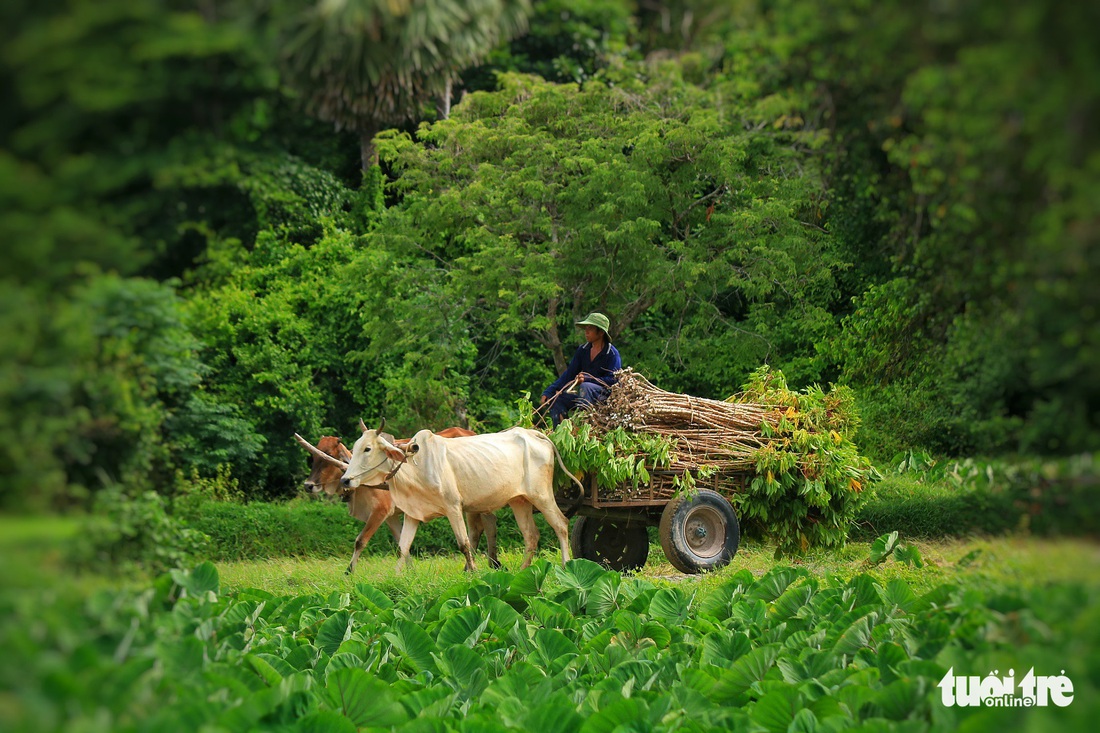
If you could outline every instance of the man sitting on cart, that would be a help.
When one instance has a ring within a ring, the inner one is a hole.
[[[608,317],[601,313],[593,312],[575,324],[584,328],[586,342],[577,348],[567,368],[541,395],[540,406],[550,402],[550,414],[555,427],[572,409],[586,407],[607,399],[611,385],[615,383],[614,373],[622,368],[620,354],[612,344],[608,331],[610,324]]]

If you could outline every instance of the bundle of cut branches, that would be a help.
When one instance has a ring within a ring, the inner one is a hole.
[[[628,368],[617,373],[618,380],[606,401],[590,408],[586,420],[598,434],[621,428],[629,432],[654,434],[671,438],[676,443],[677,458],[672,465],[673,469],[712,466],[720,470],[736,470],[752,468],[751,454],[769,441],[761,433],[761,425],[766,421],[775,426],[780,417],[774,407],[750,403],[733,403],[668,392],[657,387],[641,375]]]

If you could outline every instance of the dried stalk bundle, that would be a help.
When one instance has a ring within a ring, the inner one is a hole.
[[[654,434],[674,439],[678,455],[670,468],[683,469],[712,466],[722,471],[750,469],[753,465],[751,454],[769,441],[761,435],[760,427],[766,421],[775,426],[780,418],[774,407],[750,403],[731,403],[669,392],[660,389],[630,368],[617,373],[618,380],[606,401],[588,410],[587,420],[598,434],[619,428],[632,432]]]

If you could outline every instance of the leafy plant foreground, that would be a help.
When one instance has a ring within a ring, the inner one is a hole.
[[[2,595],[3,688],[16,692],[0,706],[0,724],[5,730],[306,731],[601,731],[626,730],[902,731],[1036,728],[1081,729],[1096,710],[1098,610],[1095,584],[1017,588],[984,578],[961,586],[946,583],[918,596],[905,582],[859,575],[849,580],[811,578],[805,570],[777,567],[760,578],[742,570],[707,591],[624,576],[579,559],[562,568],[541,560],[518,573],[496,572],[465,579],[442,593],[392,598],[369,584],[329,595],[278,596],[256,589],[220,595],[218,573],[211,563],[162,577],[144,592],[105,591],[82,603],[43,604]],[[1032,666],[1037,674],[1065,674],[1073,681],[1075,701],[1067,708],[949,708],[941,705],[937,683],[950,667],[957,676],[1014,668],[1021,677]]]

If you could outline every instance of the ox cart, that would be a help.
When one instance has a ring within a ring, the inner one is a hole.
[[[585,475],[583,495],[558,500],[566,514],[572,518],[570,542],[573,555],[597,562],[611,569],[623,571],[640,569],[646,563],[649,551],[648,526],[658,527],[658,539],[669,562],[681,572],[694,574],[722,567],[731,561],[739,546],[740,526],[731,499],[746,488],[753,476],[751,472],[715,472],[706,476],[693,471],[694,487],[682,489],[684,473],[691,469],[665,470],[653,469],[648,484],[622,484],[609,488],[599,486],[596,474]]]

